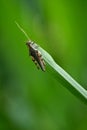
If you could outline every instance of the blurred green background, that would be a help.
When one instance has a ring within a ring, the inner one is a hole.
[[[82,85],[87,88],[87,0],[75,0],[71,1],[67,0],[66,1],[62,0],[17,0],[0,0],[0,130],[87,130],[87,107],[84,103],[79,100],[74,96],[54,79],[50,74],[46,72],[44,73],[40,70],[38,70],[28,55],[28,50],[25,44],[27,40],[23,33],[19,30],[14,22],[16,20],[23,28],[27,32],[31,39],[37,43],[42,47],[48,51],[59,65],[61,66],[70,74]]]

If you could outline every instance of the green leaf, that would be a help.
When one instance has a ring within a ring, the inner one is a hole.
[[[76,96],[80,99],[84,101],[86,104],[87,102],[87,90],[86,90],[76,81],[61,67],[57,64],[51,56],[51,55],[47,53],[49,52],[47,52],[42,48],[35,43],[37,45],[35,45],[37,50],[40,51],[43,57],[43,58],[47,63],[46,67],[46,71],[48,71],[52,76],[56,78],[58,82],[59,82],[70,91]],[[16,24],[19,29],[23,32],[26,37],[27,39],[28,37],[28,41],[30,39],[28,35],[27,34],[19,24],[15,21]]]
[[[37,49],[41,52],[41,53],[43,57],[43,58],[46,62],[47,63],[46,66],[46,71],[47,71],[55,78],[57,78],[55,79],[59,82],[70,91],[73,93],[71,94],[73,94],[78,97],[78,98],[82,100],[86,103],[87,103],[87,90],[86,90],[76,81],[61,67],[54,61],[50,54],[47,53],[49,52],[46,52],[43,48],[42,49],[39,45]]]

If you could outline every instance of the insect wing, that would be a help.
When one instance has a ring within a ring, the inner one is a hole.
[[[37,61],[40,67],[44,72],[45,70],[45,63],[40,52],[38,50],[37,55]]]

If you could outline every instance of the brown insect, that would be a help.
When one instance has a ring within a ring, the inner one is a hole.
[[[37,46],[38,47],[34,42],[30,41],[29,41],[25,44],[28,46],[29,50],[29,54],[32,58],[32,61],[36,64],[38,69],[41,68],[43,72],[44,70],[45,72],[45,63],[43,58],[42,57],[41,52],[37,50]]]
[[[34,62],[37,66],[38,70],[40,68],[43,70],[41,71],[45,71],[45,61],[43,59],[40,51],[38,51],[37,46],[38,48],[37,44],[36,44],[30,40],[25,44],[28,46],[29,50],[29,54],[32,58],[32,62],[33,60]],[[15,22],[18,27],[24,34],[28,39],[30,39],[26,32],[22,29],[24,28],[21,28],[19,24],[15,21]]]

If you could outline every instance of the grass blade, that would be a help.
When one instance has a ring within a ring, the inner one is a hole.
[[[87,103],[87,90],[86,90],[76,81],[63,69],[61,69],[63,68],[59,66],[53,59],[50,55],[50,54],[47,53],[44,49],[39,46],[38,49],[41,53],[43,57],[47,64],[46,66],[47,66],[46,70],[50,73],[51,73],[51,75],[55,77],[57,80],[59,82],[65,87],[71,91],[72,93],[73,94],[78,97],[78,98],[82,100],[86,103]]]

